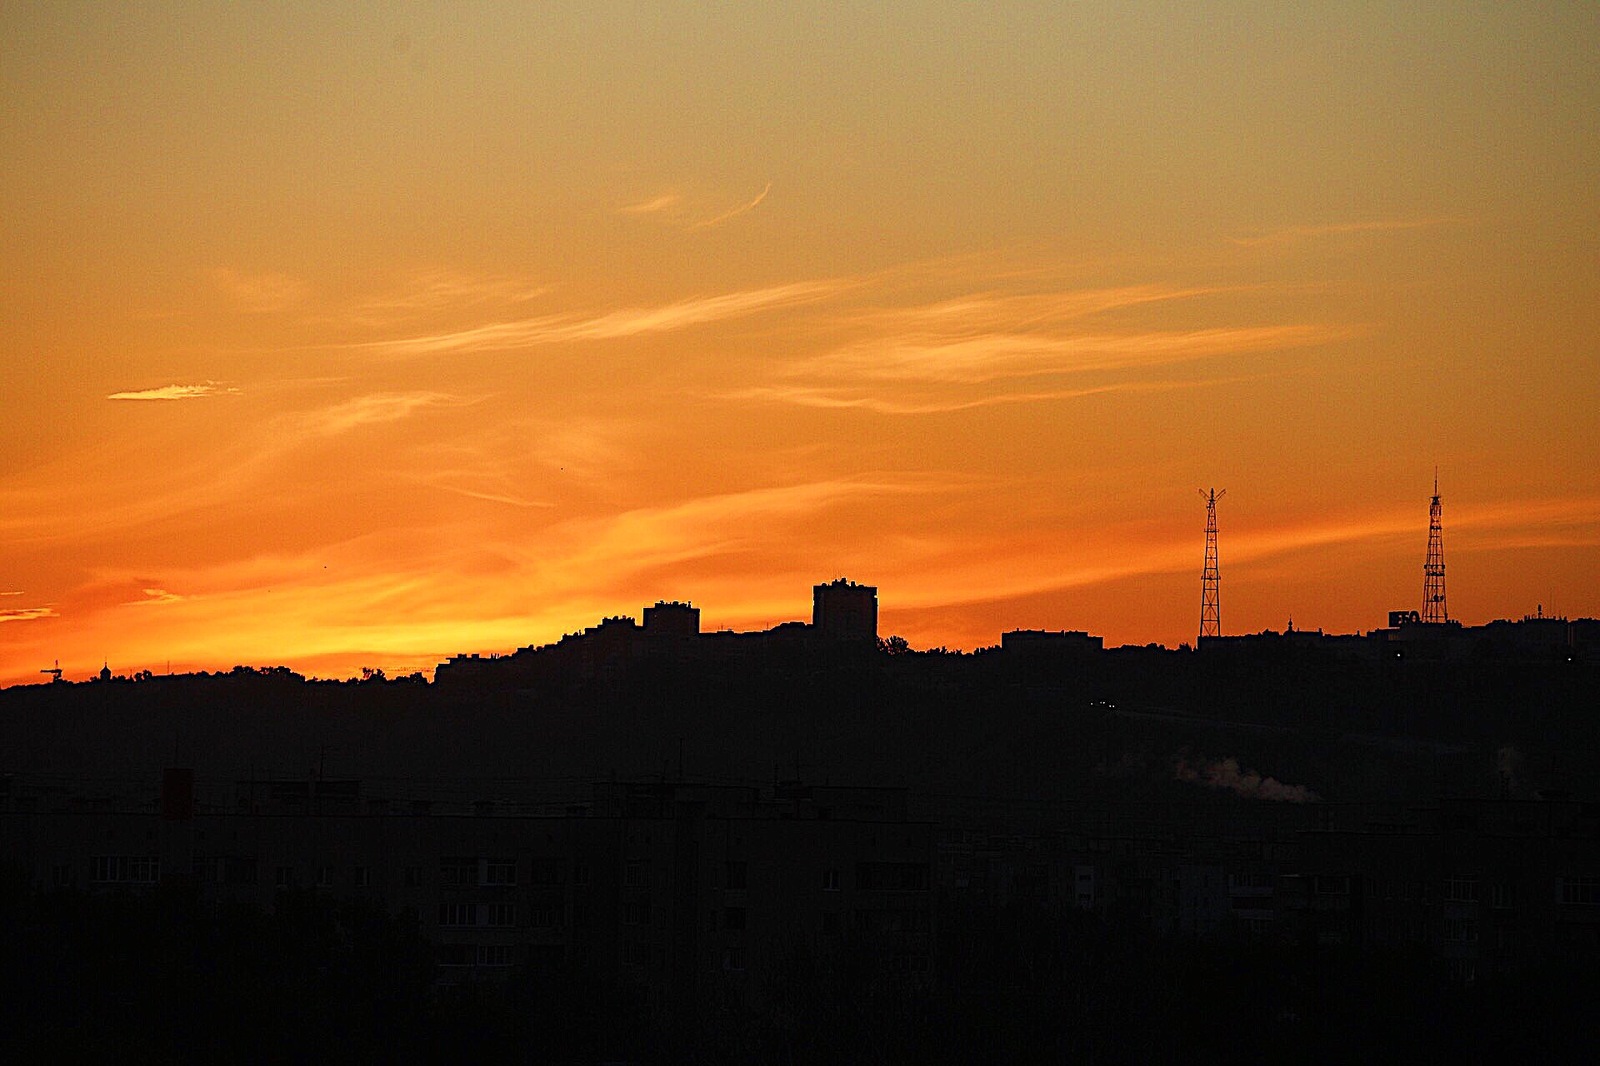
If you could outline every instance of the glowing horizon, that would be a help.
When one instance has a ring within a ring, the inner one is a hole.
[[[879,588],[882,629],[921,647],[981,648],[1012,628],[1087,629],[1113,644],[1191,642],[1198,628],[1204,516],[1195,487],[1228,488],[1220,513],[1223,631],[1370,629],[1421,599],[1432,470],[1440,467],[1450,615],[1474,623],[1529,613],[1600,616],[1600,203],[1591,185],[1600,168],[1600,13],[1584,8],[1451,14],[1399,4],[1307,13],[1219,1],[1185,12],[1134,3],[970,9],[937,1],[901,16],[803,4],[772,13],[704,7],[648,16],[611,4],[391,9],[289,3],[245,12],[174,3],[149,12],[7,10],[0,119],[5,393],[0,394],[0,685],[36,681],[58,659],[68,675],[283,665],[329,676],[426,670],[451,655],[537,645],[664,598],[693,600],[708,628],[754,629],[809,616],[811,585],[842,574]]]

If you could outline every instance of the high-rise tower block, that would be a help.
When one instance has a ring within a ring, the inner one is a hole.
[[[1218,534],[1216,512],[1216,503],[1227,491],[1200,490],[1200,495],[1207,500],[1207,514],[1205,560],[1202,578],[1203,590],[1199,638],[1220,637],[1220,575],[1218,557]]]
[[[1425,584],[1421,619],[1424,623],[1443,624],[1449,620],[1446,598],[1445,573],[1442,546],[1442,510],[1436,471],[1433,494],[1431,498],[1429,538],[1425,568]]]
[[[824,639],[869,644],[875,643],[877,636],[877,589],[840,578],[832,582],[814,586],[813,623],[815,632]]]

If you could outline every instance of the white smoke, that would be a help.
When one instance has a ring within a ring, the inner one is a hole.
[[[1214,761],[1203,761],[1198,765],[1190,765],[1186,759],[1179,757],[1174,779],[1214,788],[1229,790],[1241,796],[1258,799],[1292,803],[1319,802],[1321,797],[1314,791],[1304,785],[1287,785],[1270,776],[1265,777],[1253,770],[1241,770],[1237,759],[1231,757]]]

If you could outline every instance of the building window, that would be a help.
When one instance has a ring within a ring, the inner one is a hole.
[[[332,866],[322,866],[318,868],[316,882],[319,887],[331,887],[334,883],[334,871]]]
[[[648,883],[648,870],[645,863],[638,861],[625,862],[623,884],[627,887],[645,887]]]
[[[573,883],[578,886],[587,886],[590,882],[590,871],[588,863],[584,862],[575,862],[573,869]]]
[[[747,921],[747,910],[742,907],[724,907],[723,921],[724,927],[729,930],[743,931],[746,927]]]
[[[486,925],[496,927],[510,927],[516,925],[516,905],[512,903],[488,903],[486,907]]]
[[[649,967],[652,956],[651,944],[644,942],[634,942],[626,945],[624,953],[625,962],[630,966],[643,967]]]
[[[1349,876],[1325,875],[1317,875],[1313,881],[1313,890],[1316,895],[1348,895],[1350,891],[1350,880]]]
[[[476,952],[473,945],[459,944],[443,944],[436,947],[436,957],[439,964],[443,966],[470,966],[476,958]]]
[[[842,924],[840,912],[834,911],[827,911],[822,914],[822,933],[827,934],[840,934]]]
[[[744,971],[746,967],[743,947],[728,947],[723,954],[723,969],[730,971]]]
[[[514,860],[487,860],[484,865],[483,880],[484,885],[516,885],[516,864]]]
[[[1490,903],[1493,908],[1500,909],[1506,909],[1512,906],[1512,895],[1509,886],[1504,883],[1497,882],[1490,885]]]
[[[440,868],[441,883],[446,886],[476,886],[478,882],[478,862],[476,858],[446,858],[441,861]]]
[[[416,888],[421,887],[423,880],[423,868],[420,866],[407,866],[404,871],[404,883],[406,888]]]
[[[155,883],[159,878],[159,859],[152,856],[98,856],[93,858],[91,865],[91,881],[98,883]]]
[[[57,864],[52,869],[52,883],[54,887],[66,887],[72,883],[72,868],[70,864]]]
[[[572,905],[572,926],[576,929],[584,930],[590,928],[591,920],[589,906],[586,901],[575,901]]]
[[[370,868],[365,866],[356,866],[354,870],[353,880],[356,887],[366,888],[370,886]]]
[[[903,891],[923,891],[929,888],[929,867],[927,863],[907,862],[863,862],[856,865],[856,888],[866,891],[890,890]]]
[[[1600,905],[1600,877],[1577,877],[1559,879],[1559,899],[1562,904],[1588,906]]]
[[[626,902],[623,909],[623,924],[628,925],[650,925],[650,902],[647,898],[630,900]]]
[[[726,888],[734,890],[742,890],[747,888],[747,863],[743,861],[728,861],[726,865]]]
[[[512,962],[510,945],[480,945],[477,950],[477,959],[478,965],[488,967],[509,967]]]
[[[839,871],[836,869],[828,869],[823,871],[823,884],[822,886],[824,891],[840,891],[840,886]]]
[[[477,905],[473,903],[441,903],[438,908],[438,925],[445,927],[469,927],[477,925]]]
[[[296,882],[295,873],[293,866],[277,866],[275,870],[274,883],[277,888],[293,888]]]
[[[1448,902],[1477,902],[1479,898],[1479,883],[1476,879],[1454,878],[1449,878],[1444,881],[1443,892],[1443,899]]]
[[[1443,939],[1450,942],[1475,942],[1478,938],[1477,922],[1469,919],[1445,918]]]

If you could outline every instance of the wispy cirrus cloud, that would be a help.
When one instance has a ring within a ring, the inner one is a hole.
[[[1139,284],[1085,289],[1011,293],[991,291],[972,292],[931,302],[851,311],[844,323],[856,329],[896,336],[956,336],[1040,328],[1147,304],[1190,300],[1239,290],[1234,287]]]
[[[210,380],[197,384],[172,384],[148,389],[117,392],[106,396],[111,400],[166,401],[196,399],[219,395],[237,394],[242,390],[222,383]]]
[[[682,198],[678,193],[668,192],[649,199],[629,204],[618,208],[618,213],[633,216],[658,214],[674,210],[681,204]]]
[[[761,192],[751,200],[732,209],[695,224],[691,229],[703,229],[719,225],[736,217],[752,210],[764,201],[772,189],[772,183],[768,182]]]
[[[162,588],[142,588],[143,598],[136,600],[128,601],[129,605],[165,604],[182,602],[187,598],[168,591]]]
[[[1290,243],[1303,240],[1355,234],[1395,232],[1465,224],[1470,220],[1454,217],[1441,218],[1381,220],[1283,227],[1263,234],[1228,237],[1230,243],[1247,247]]]
[[[771,402],[827,409],[859,409],[887,415],[920,415],[949,413],[985,407],[1078,399],[1104,394],[1129,391],[1164,391],[1197,387],[1197,382],[1126,382],[1088,387],[1022,391],[1005,391],[965,398],[908,397],[899,398],[876,395],[861,389],[834,389],[804,386],[764,386],[722,393],[722,398],[735,401]]]
[[[862,342],[795,364],[787,372],[792,376],[897,381],[916,380],[949,384],[975,384],[1007,378],[1131,369],[1181,362],[1219,355],[1309,346],[1347,338],[1354,333],[1349,327],[1312,324],[1214,328],[1180,331],[1152,331],[1057,335],[1010,333],[991,333],[953,338],[892,338]]]
[[[0,623],[9,622],[29,621],[38,619],[59,617],[52,604],[38,607],[24,608],[0,609]]]
[[[361,396],[333,405],[288,416],[287,420],[307,432],[322,435],[338,435],[364,425],[399,421],[426,409],[467,406],[478,401],[442,392],[419,390],[404,392],[381,392]]]
[[[307,294],[309,287],[303,280],[283,273],[246,274],[226,267],[220,267],[209,272],[213,284],[241,310],[253,313],[267,313],[286,310],[300,303]]]
[[[588,315],[558,314],[526,318],[413,337],[349,344],[344,348],[397,357],[407,357],[505,350],[550,343],[620,339],[646,334],[680,330],[824,299],[841,291],[851,283],[840,281],[811,281],[691,298],[651,307],[634,307]]]
[[[361,300],[348,310],[334,316],[323,316],[326,320],[361,328],[376,328],[443,312],[483,308],[487,305],[510,307],[527,303],[549,293],[549,285],[526,278],[507,275],[488,275],[441,269],[415,271],[386,292]]]

